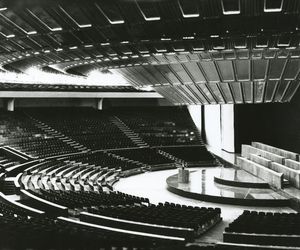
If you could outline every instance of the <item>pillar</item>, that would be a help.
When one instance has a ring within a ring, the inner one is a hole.
[[[7,106],[7,111],[14,111],[14,103],[15,99],[14,98],[11,98],[7,99],[7,105],[6,108]]]
[[[179,168],[178,171],[178,183],[189,183],[189,170],[188,170],[184,168]]]
[[[97,110],[102,110],[103,108],[103,101],[104,99],[103,98],[99,98],[98,100],[97,98]]]

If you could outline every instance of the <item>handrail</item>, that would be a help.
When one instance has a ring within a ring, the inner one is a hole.
[[[18,150],[8,145],[7,145],[2,148],[4,148],[9,151],[15,155],[20,157],[26,160],[38,159],[37,158],[39,157],[34,157]]]
[[[194,229],[192,228],[177,227],[164,225],[147,223],[143,222],[133,221],[125,219],[120,219],[118,218],[101,215],[91,213],[87,212],[81,212],[80,214],[92,217],[100,218],[108,220],[112,220],[118,222],[122,222],[130,224],[134,224],[138,225],[154,227],[170,229],[182,230],[187,231],[194,231]]]
[[[29,211],[37,214],[45,214],[45,212],[41,210],[33,208],[23,204],[9,199],[1,192],[0,193],[0,197],[7,201],[9,203],[11,203],[16,206]]]
[[[22,189],[21,188],[21,192],[28,197],[29,197],[42,203],[43,204],[45,204],[62,210],[67,210],[68,208],[64,206],[62,206],[58,204],[51,202],[39,197],[32,194],[26,190]]]
[[[170,240],[182,241],[183,243],[185,240],[186,239],[181,237],[167,236],[149,233],[144,233],[136,231],[122,229],[112,228],[114,227],[103,226],[85,222],[75,220],[59,216],[61,217],[57,217],[57,219],[64,221],[73,223],[85,226],[112,231],[122,233],[130,234],[147,237],[163,239]]]

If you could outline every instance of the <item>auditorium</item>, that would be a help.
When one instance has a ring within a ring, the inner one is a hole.
[[[271,249],[300,250],[300,0],[0,0],[0,250],[266,250]]]

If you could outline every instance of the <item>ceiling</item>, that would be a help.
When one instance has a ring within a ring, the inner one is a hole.
[[[135,87],[151,86],[169,100],[178,105],[195,104],[203,104],[289,102],[299,87],[300,52],[299,43],[300,1],[296,0],[87,0],[83,1],[59,0],[1,0],[0,5],[0,66],[3,71],[25,72],[29,67],[51,68],[59,72],[84,76],[95,70],[108,70],[121,74]]]

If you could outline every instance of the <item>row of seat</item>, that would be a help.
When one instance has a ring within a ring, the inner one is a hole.
[[[24,204],[46,212],[46,214],[52,218],[59,216],[64,216],[64,222],[84,226],[88,226],[97,230],[104,227],[110,228],[114,231],[128,231],[131,237],[137,234],[148,239],[158,244],[161,240],[182,243],[187,240],[191,240],[196,236],[203,233],[215,224],[221,220],[220,215],[220,209],[190,207],[167,203],[156,206],[149,203],[149,200],[141,197],[137,197],[118,192],[114,192],[106,189],[105,181],[98,181],[93,184],[98,185],[98,189],[86,188],[87,184],[94,175],[99,173],[99,179],[103,169],[92,162],[87,163],[79,162],[83,156],[79,155],[73,157],[69,156],[61,159],[40,163],[27,169],[19,178],[21,185],[20,189],[24,188],[28,191],[20,191],[26,196],[20,202]],[[114,175],[111,179],[117,179],[119,175]],[[79,185],[84,188],[76,189],[76,185]],[[107,180],[107,175],[102,179]],[[94,154],[87,154],[88,157]],[[118,221],[123,218],[122,222]]]
[[[150,148],[134,148],[132,149],[115,150],[110,152],[114,154],[124,158],[130,159],[144,163],[150,165],[170,164],[174,163],[174,161],[158,153],[158,151],[154,149]]]
[[[241,216],[239,217],[232,223],[229,226],[226,230],[226,232],[254,233],[259,234],[274,234],[295,235],[300,235],[300,229],[298,226],[300,222],[300,213],[282,213],[260,212],[252,211],[252,212],[245,210]]]
[[[300,247],[300,232],[299,227],[300,217],[300,213],[281,213],[261,212],[251,211],[245,210],[242,215],[241,215],[225,229],[224,236],[224,242],[250,244],[268,246],[268,245],[273,246]]]
[[[89,209],[88,212],[96,214],[121,219],[140,222],[161,225],[174,226],[172,227],[192,228],[196,233],[201,232],[204,227],[205,229],[205,224],[213,220],[217,221],[220,217],[220,209],[216,209],[203,207],[201,208],[197,207],[177,206],[171,207],[173,206],[163,205],[162,204],[157,206],[155,205],[146,206],[134,205],[122,205],[111,207],[94,207]]]
[[[60,154],[64,154],[77,152],[79,151],[67,144],[55,137],[50,135],[44,131],[37,127],[35,122],[22,112],[7,112],[2,110],[0,113],[0,144],[8,145],[33,157],[46,157]]]
[[[186,146],[166,147],[160,148],[162,151],[172,155],[189,163],[196,163],[198,164],[202,162],[204,163],[213,162],[214,158],[204,145],[200,146],[190,146],[186,147]]]
[[[164,249],[158,246],[168,246],[165,249],[185,249],[184,242],[173,241],[166,239],[140,235],[132,233],[129,231],[117,231],[112,229],[99,226],[94,226],[87,223],[81,223],[78,220],[61,217],[54,219],[46,217],[29,216],[21,214],[12,208],[6,208],[0,207],[0,223],[1,245],[1,249],[31,249],[35,250],[40,249],[97,249],[113,250],[120,249],[136,250],[149,249]]]
[[[64,191],[44,190],[40,190],[40,192],[36,192],[37,195],[45,199],[57,204],[65,206],[72,209],[77,208],[89,207],[94,206],[108,206],[125,205],[130,204],[141,203],[144,199],[142,198],[130,196],[125,195],[113,192],[108,193],[104,192],[100,192],[98,193],[94,192],[74,191]]]

